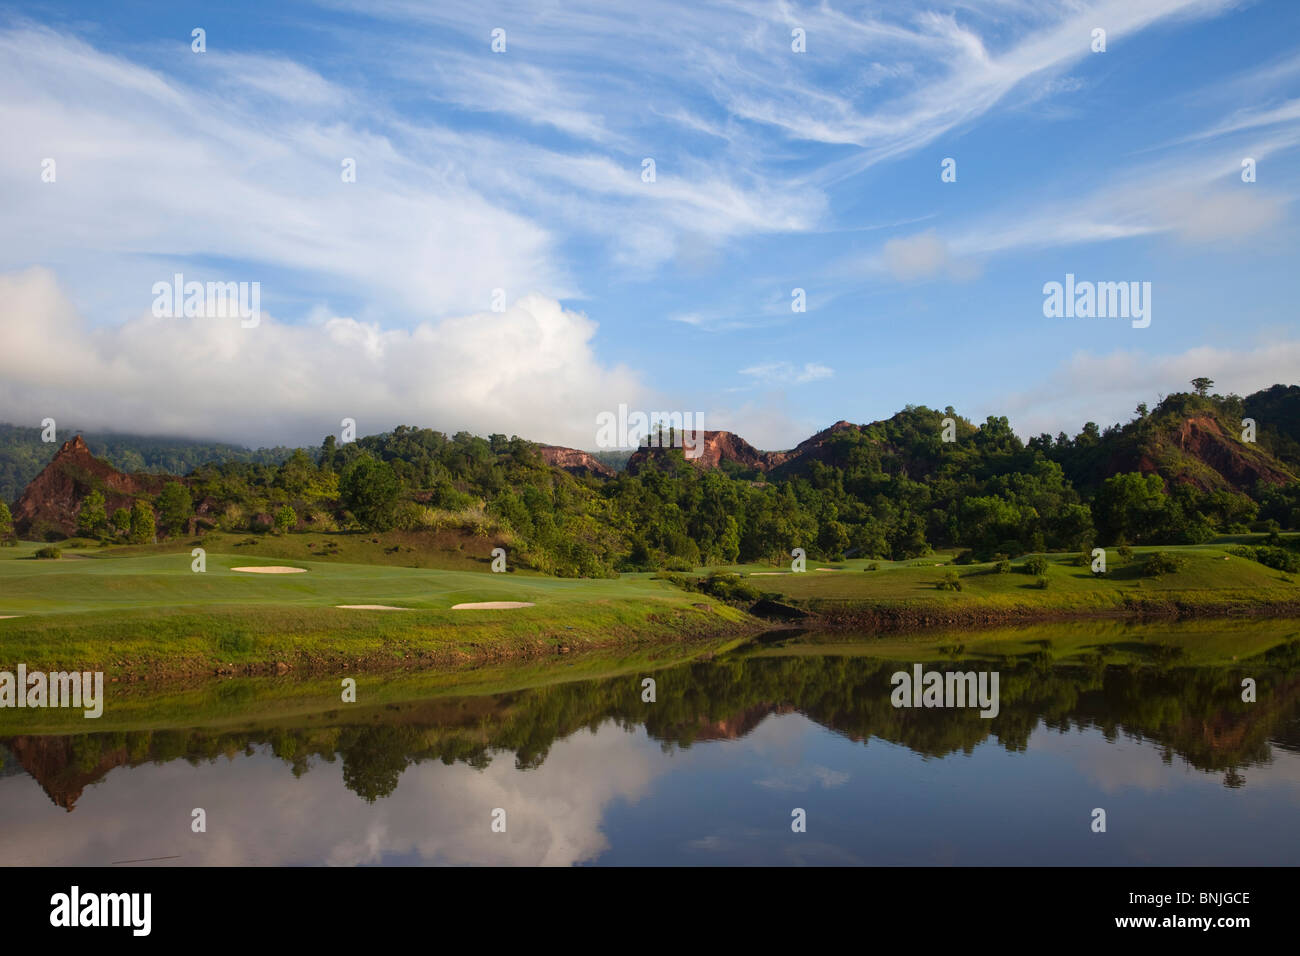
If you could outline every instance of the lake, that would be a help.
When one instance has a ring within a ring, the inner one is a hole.
[[[936,636],[817,635],[786,631],[721,645],[645,649],[593,658],[567,658],[446,675],[357,675],[357,704],[340,703],[340,678],[242,678],[162,690],[115,684],[99,721],[50,712],[0,712],[0,864],[331,865],[484,864],[488,865],[771,864],[1294,865],[1300,851],[1300,621],[1209,621],[1139,625],[1103,622]],[[998,673],[997,716],[983,718],[975,707],[896,707],[894,674],[924,671]],[[1245,680],[1254,681],[1255,701],[1242,700]]]

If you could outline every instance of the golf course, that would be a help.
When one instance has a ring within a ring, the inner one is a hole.
[[[560,578],[529,572],[492,573],[484,560],[402,547],[395,534],[292,534],[243,539],[215,534],[203,538],[202,571],[189,541],[106,548],[73,538],[54,553],[28,541],[0,550],[0,646],[6,659],[49,669],[103,670],[112,678],[161,680],[236,674],[446,668],[585,651],[725,639],[769,629],[772,616],[804,626],[898,630],[1006,624],[1088,617],[1198,617],[1295,614],[1300,592],[1293,576],[1231,552],[1253,536],[1239,536],[1210,545],[1133,549],[1098,575],[1075,554],[1032,555],[1012,562],[955,565],[953,554],[939,552],[920,560],[809,562],[805,571],[755,564],[699,569],[691,573],[627,573],[611,578]],[[1171,571],[1152,575],[1151,560],[1155,554],[1174,558]]]

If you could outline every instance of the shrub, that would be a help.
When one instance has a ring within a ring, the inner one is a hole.
[[[97,490],[92,490],[82,501],[77,517],[77,533],[87,537],[96,537],[109,527],[104,496]]]
[[[995,569],[996,573],[1001,574],[1011,573],[1012,567],[1010,560],[999,560],[995,565]]]
[[[1268,567],[1285,572],[1295,572],[1300,571],[1300,558],[1294,553],[1281,547],[1253,546],[1239,546],[1230,549],[1229,553],[1254,560]]]
[[[402,501],[395,507],[392,518],[394,528],[404,531],[413,531],[419,529],[421,512],[429,509],[410,501]]]
[[[1027,559],[1021,566],[1022,572],[1030,575],[1041,576],[1045,574],[1048,569],[1048,562],[1044,557],[1036,555]]]
[[[1036,577],[1035,586],[1040,589],[1047,589],[1049,586],[1049,579],[1044,576]]]
[[[12,516],[9,508],[3,500],[0,500],[0,545],[8,545],[11,541],[14,530]]]
[[[953,563],[957,565],[967,565],[973,563],[975,559],[974,551],[967,549],[962,551],[954,558]]]
[[[1125,545],[1121,545],[1116,550],[1116,552],[1121,561],[1126,562],[1132,560],[1134,553],[1131,547]]]
[[[998,553],[1004,554],[1008,557],[1015,557],[1024,554],[1028,549],[1019,540],[1009,540],[1000,543],[997,547]]]
[[[144,543],[153,541],[156,533],[155,518],[152,507],[143,500],[136,500],[132,506],[131,517],[130,540],[136,543]]]
[[[285,534],[294,529],[298,522],[298,515],[291,506],[286,504],[276,511],[275,518],[275,526],[278,533]]]
[[[1156,552],[1149,555],[1143,567],[1143,576],[1154,577],[1169,573],[1176,573],[1186,568],[1186,561],[1184,557],[1163,552]]]
[[[867,571],[874,571],[879,570],[879,566],[877,562],[872,562],[867,565],[865,569]]]
[[[959,576],[956,571],[948,571],[940,581],[936,582],[936,588],[943,590],[961,591],[962,587]]]
[[[744,581],[738,574],[727,572],[712,572],[698,585],[697,590],[724,601],[736,603],[753,603],[759,599],[761,593],[754,586]]]
[[[61,559],[62,553],[59,548],[51,546],[47,546],[37,550],[33,556],[37,559]]]
[[[313,530],[325,532],[337,531],[338,527],[332,515],[325,510],[317,509],[309,512],[306,520]]]

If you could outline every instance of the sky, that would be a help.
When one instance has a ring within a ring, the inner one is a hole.
[[[762,449],[787,448],[836,421],[873,422],[911,404],[953,408],[974,421],[1005,414],[1022,437],[1127,421],[1135,408],[1208,375],[1222,394],[1300,382],[1296,205],[1300,135],[1300,5],[1288,0],[994,0],[780,3],[332,0],[210,4],[121,2],[0,3],[0,421],[37,426],[44,418],[107,430],[228,440],[250,445],[317,444],[349,417],[363,435],[405,424],[595,448],[600,414],[628,410],[701,412],[706,429],[732,429]],[[1044,315],[1045,285],[1067,279],[1149,287],[1149,321]],[[155,284],[187,281],[257,283],[259,319],[155,314]]]

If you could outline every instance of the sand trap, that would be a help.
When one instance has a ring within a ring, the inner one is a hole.
[[[772,576],[788,574],[793,572],[751,572],[749,576]]]
[[[18,615],[0,615],[0,619],[11,619],[16,618],[21,616]]]
[[[837,572],[843,570],[838,568],[819,568],[821,567],[813,569],[816,571]]]
[[[534,602],[493,601],[495,602],[464,603],[455,605],[450,609],[456,610],[469,609],[514,609],[534,606]]]
[[[307,569],[283,566],[252,566],[248,567],[241,567],[231,568],[232,571],[248,573],[277,574],[300,573],[305,573]]]
[[[360,604],[358,605],[338,605],[334,607],[345,609],[382,610],[400,611],[411,610],[408,608],[376,604]]]

